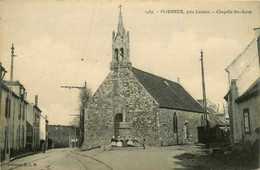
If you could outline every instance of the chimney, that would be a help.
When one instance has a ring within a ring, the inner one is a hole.
[[[236,79],[232,79],[231,82],[231,87],[236,87]]]
[[[255,37],[257,40],[257,46],[258,54],[259,66],[260,68],[260,27],[258,28],[254,28],[255,33]]]
[[[38,95],[35,95],[35,105],[38,106]]]
[[[231,100],[234,100],[235,102],[235,100],[238,96],[238,87],[236,83],[236,79],[232,79],[231,82],[231,89],[230,87],[231,93]]]
[[[45,117],[46,127],[48,125],[48,121],[47,116],[46,114]]]

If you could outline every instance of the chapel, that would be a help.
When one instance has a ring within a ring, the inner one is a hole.
[[[182,144],[190,142],[198,142],[198,134],[197,127],[201,126],[203,109],[201,105],[182,87],[180,83],[172,81],[138,69],[132,66],[130,58],[130,37],[129,32],[125,30],[123,23],[122,13],[120,8],[117,30],[112,32],[112,59],[110,65],[110,72],[91,98],[85,113],[85,121],[84,148],[88,149],[102,146],[109,145],[112,136],[141,139],[146,138],[146,145],[162,146],[178,144]]]

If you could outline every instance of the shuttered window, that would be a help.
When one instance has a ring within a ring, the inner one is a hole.
[[[249,109],[247,108],[245,109],[243,109],[244,124],[244,129],[245,133],[251,134],[250,133],[250,124]]]
[[[7,96],[6,98],[5,105],[5,116],[6,118],[10,118],[11,102],[10,100]]]

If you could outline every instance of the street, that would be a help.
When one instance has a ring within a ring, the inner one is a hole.
[[[10,170],[15,169],[20,169],[24,170],[31,169],[58,169],[62,170],[67,169],[91,169],[95,167],[95,169],[111,169],[110,167],[97,160],[89,158],[84,155],[79,154],[76,149],[71,149],[65,148],[67,149],[56,149],[50,150],[44,153],[41,153],[15,160],[4,166],[1,168]]]
[[[233,167],[227,166],[227,163],[220,159],[214,159],[207,154],[201,146],[187,145],[179,145],[181,146],[157,147],[147,147],[147,149],[142,149],[142,147],[137,147],[131,148],[127,147],[123,148],[114,148],[109,151],[101,151],[100,148],[87,151],[81,151],[77,148],[73,148],[55,149],[49,150],[45,153],[40,153],[19,159],[13,161],[2,167],[3,170],[22,169],[20,170],[35,169],[51,169],[55,170],[74,169],[111,169],[117,170],[128,169],[143,169],[141,170],[166,169],[186,168],[193,169],[229,169]]]

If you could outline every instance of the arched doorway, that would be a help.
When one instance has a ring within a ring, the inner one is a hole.
[[[117,138],[120,134],[119,135],[119,130],[120,122],[123,122],[123,114],[121,113],[119,113],[115,115],[114,124],[114,136]]]
[[[174,112],[173,117],[173,136],[174,140],[173,138],[174,144],[179,144],[179,138],[178,134],[179,136],[178,131],[177,116],[176,112]]]

